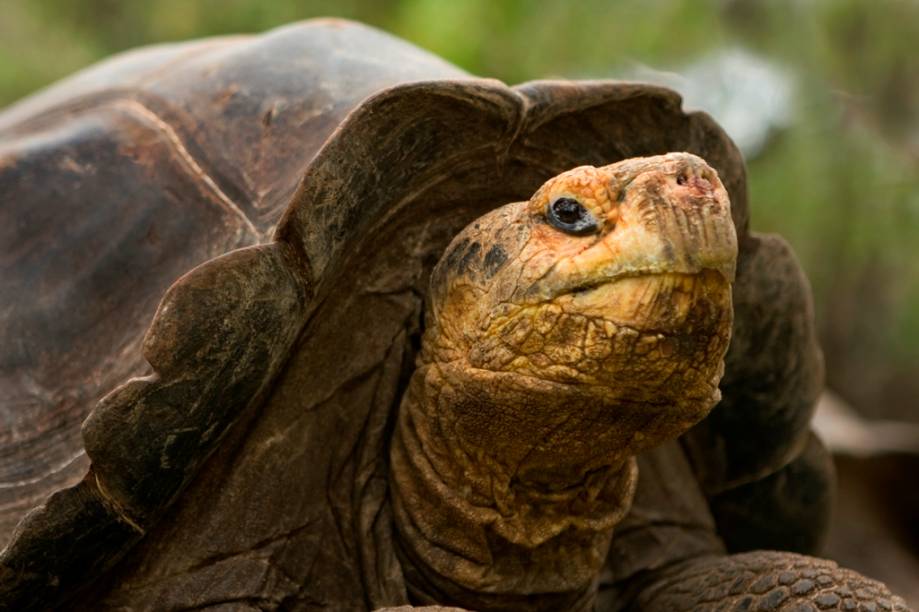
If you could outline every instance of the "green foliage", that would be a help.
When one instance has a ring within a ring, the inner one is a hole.
[[[260,31],[294,20],[332,14],[374,24],[447,58],[471,72],[513,82],[545,77],[606,78],[623,74],[638,64],[673,70],[706,53],[723,46],[745,46],[789,68],[797,84],[796,120],[749,168],[754,228],[783,233],[796,248],[814,284],[832,382],[862,404],[877,401],[887,372],[919,368],[919,119],[919,60],[914,48],[919,36],[919,2],[907,0],[653,0],[622,2],[603,0],[404,0],[388,2],[373,0],[160,0],[156,2],[105,0],[0,0],[0,106],[102,57],[133,46],[227,33]]]

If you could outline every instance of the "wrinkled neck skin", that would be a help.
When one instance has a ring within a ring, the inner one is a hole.
[[[557,415],[527,433],[528,423],[514,421],[534,407],[542,413],[553,412],[553,405],[528,406],[508,393],[501,374],[465,369],[463,364],[429,364],[417,369],[404,399],[392,451],[393,502],[402,558],[409,589],[415,603],[452,603],[473,609],[534,608],[534,593],[546,609],[579,609],[593,601],[593,583],[609,547],[613,527],[629,508],[638,473],[633,459],[624,453],[604,458],[603,453],[587,453],[557,462],[545,474],[534,473],[532,455],[546,453],[551,447],[572,445],[552,440],[573,434],[578,427]]]
[[[510,204],[487,215],[459,235],[434,271],[421,357],[401,403],[390,455],[390,483],[397,549],[413,604],[451,604],[479,610],[587,610],[593,607],[597,579],[617,523],[628,513],[637,482],[636,453],[677,437],[705,416],[720,398],[718,388],[731,329],[731,285],[736,246],[725,193],[713,172],[696,157],[680,154],[643,160],[631,171],[620,164],[599,169],[577,169],[545,185],[530,202]],[[608,215],[593,236],[561,237],[541,217],[555,190],[576,195],[595,216]],[[707,189],[687,192],[686,167],[707,178]],[[689,253],[704,253],[716,263],[701,265],[690,261]],[[644,257],[637,264],[629,249]]]

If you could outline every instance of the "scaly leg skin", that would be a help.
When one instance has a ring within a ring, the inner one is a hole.
[[[463,608],[438,606],[439,605],[429,606],[422,606],[418,607],[409,605],[403,605],[405,606],[378,608],[373,612],[470,612]]]
[[[909,611],[903,599],[894,595],[881,583],[850,570],[839,567],[832,561],[791,553],[768,551],[756,551],[747,553],[687,561],[650,576],[636,599],[634,609],[652,612],[672,612],[710,610],[734,610],[800,612],[816,612],[824,610],[867,612]]]

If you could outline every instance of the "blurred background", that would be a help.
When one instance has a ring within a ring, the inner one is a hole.
[[[919,0],[650,0],[629,2],[546,0],[537,4],[523,0],[335,0],[161,0],[157,2],[123,2],[116,0],[0,0],[0,107],[110,54],[139,45],[237,32],[255,32],[312,16],[337,15],[373,24],[432,51],[471,72],[512,83],[539,78],[627,78],[662,82],[684,93],[686,107],[710,111],[737,141],[747,157],[754,230],[781,233],[792,243],[813,284],[817,319],[826,358],[828,388],[816,422],[823,437],[834,449],[840,474],[840,501],[826,554],[885,581],[919,607],[919,340],[919,23]]]

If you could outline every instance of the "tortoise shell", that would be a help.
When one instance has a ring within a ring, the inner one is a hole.
[[[471,219],[501,204],[527,198],[544,180],[571,167],[672,151],[693,151],[716,168],[729,192],[741,248],[735,295],[735,329],[719,408],[680,443],[646,459],[662,475],[674,471],[678,491],[661,492],[663,475],[639,487],[635,525],[666,524],[683,511],[682,534],[698,522],[708,538],[718,538],[703,497],[710,501],[724,539],[750,543],[743,529],[721,529],[748,508],[731,502],[736,487],[767,480],[804,455],[810,411],[822,377],[806,283],[790,250],[780,239],[748,233],[744,165],[738,150],[709,116],[682,111],[678,94],[660,87],[622,82],[533,82],[514,87],[474,77],[420,49],[357,23],[316,19],[255,36],[236,36],[142,49],[107,60],[0,113],[0,261],[0,421],[0,599],[9,610],[69,604],[89,609],[209,607],[232,603],[297,608],[366,608],[407,602],[389,540],[385,448],[393,414],[417,350],[427,276],[448,241]],[[612,554],[619,556],[613,582],[675,557],[637,528]],[[661,511],[660,495],[685,500]],[[817,528],[807,523],[802,550]]]

